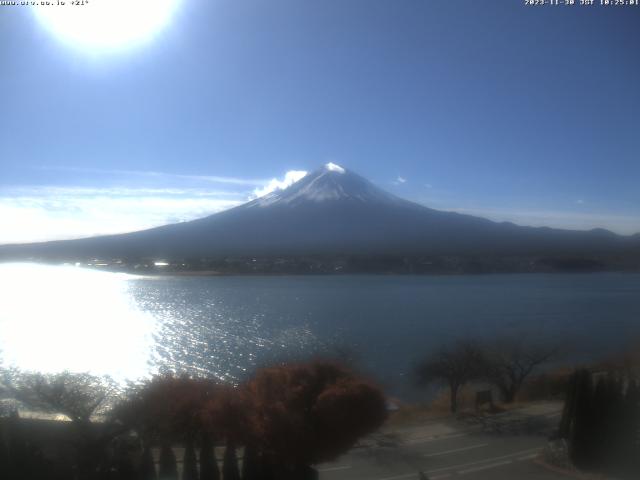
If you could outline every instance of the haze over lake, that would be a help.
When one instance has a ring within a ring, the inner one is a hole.
[[[459,337],[491,338],[499,334],[555,343],[567,348],[567,361],[592,359],[624,348],[640,335],[640,275],[611,273],[589,274],[480,275],[440,276],[302,276],[142,277],[74,268],[26,264],[0,264],[0,339],[2,362],[22,368],[45,371],[73,370],[112,375],[119,380],[134,379],[165,368],[193,372],[209,372],[224,380],[237,381],[258,366],[279,359],[317,354],[349,356],[393,394],[410,397],[411,363],[439,346]]]

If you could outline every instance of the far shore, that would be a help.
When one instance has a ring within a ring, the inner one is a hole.
[[[555,273],[640,272],[640,254],[627,256],[613,256],[589,254],[521,255],[494,254],[490,255],[473,254],[459,255],[433,254],[343,254],[305,254],[207,257],[197,258],[178,258],[164,257],[160,254],[138,257],[37,257],[0,257],[0,262],[27,262],[85,267],[100,270],[147,276],[275,276],[364,274],[377,275],[453,275]]]
[[[145,270],[115,269],[89,266],[84,268],[123,273],[144,277],[235,277],[258,276],[262,277],[307,276],[328,276],[337,277],[351,275],[396,276],[426,276],[441,277],[471,275],[477,276],[484,275],[512,275],[535,274],[592,274],[605,273],[636,274],[640,273],[640,269],[605,269],[583,270],[524,270],[502,271],[445,271],[423,272],[395,271],[312,271],[305,272],[295,271],[281,271],[277,272],[263,271],[230,271],[208,270],[161,270],[155,269]]]
[[[321,269],[297,270],[285,270],[273,271],[269,269],[241,269],[224,271],[212,269],[187,269],[159,267],[131,268],[116,264],[103,265],[71,263],[67,262],[28,261],[4,262],[0,260],[0,266],[4,263],[27,263],[58,266],[69,266],[113,273],[122,273],[142,277],[245,277],[250,276],[263,277],[306,276],[328,276],[337,277],[351,275],[393,276],[420,276],[445,277],[471,275],[475,276],[488,275],[558,274],[592,274],[603,273],[636,274],[640,273],[640,267],[596,268],[540,268],[518,269],[495,269],[487,268],[428,270],[423,271],[407,270],[342,269],[330,270]]]

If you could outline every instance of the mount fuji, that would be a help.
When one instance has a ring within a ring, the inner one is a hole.
[[[200,219],[131,233],[82,239],[0,247],[0,260],[27,259],[77,261],[90,258],[111,259],[160,258],[170,261],[200,258],[315,255],[416,255],[441,256],[445,255],[518,256],[574,256],[640,253],[640,236],[619,236],[602,228],[585,231],[524,227],[456,213],[434,210],[398,197],[377,187],[366,179],[340,166],[330,163],[304,177],[289,187],[228,210]]]

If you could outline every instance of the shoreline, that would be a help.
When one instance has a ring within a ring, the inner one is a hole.
[[[159,267],[144,269],[123,268],[117,265],[101,265],[47,262],[30,260],[26,261],[0,261],[0,265],[40,265],[56,267],[72,267],[95,271],[124,274],[139,277],[151,277],[155,278],[172,277],[288,277],[335,277],[358,276],[370,276],[389,277],[393,276],[420,277],[496,276],[531,275],[582,275],[606,274],[635,275],[640,274],[640,269],[630,268],[584,270],[580,269],[554,270],[539,270],[533,269],[527,270],[467,271],[425,271],[421,272],[409,271],[373,271],[359,270],[343,271],[262,271],[257,269],[252,271],[223,271],[211,269],[196,270],[162,269],[165,267]]]
[[[489,272],[370,272],[363,271],[343,272],[265,272],[258,271],[250,272],[224,272],[213,270],[160,271],[144,271],[113,269],[85,266],[79,267],[99,271],[105,271],[113,273],[123,273],[143,277],[246,277],[250,276],[269,277],[323,277],[368,276],[381,276],[434,277],[479,276],[542,275],[583,275],[606,274],[640,274],[640,270],[613,270],[573,271],[574,270],[560,271],[511,271]]]

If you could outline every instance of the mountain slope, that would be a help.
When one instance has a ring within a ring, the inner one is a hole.
[[[579,231],[523,227],[507,223],[498,223],[472,216],[434,210],[402,199],[380,189],[364,178],[337,165],[329,164],[285,189],[209,217],[128,234],[105,236],[86,239],[0,247],[0,259],[32,257],[54,259],[113,258],[162,258],[169,259],[235,256],[326,254],[526,255],[547,255],[606,254],[638,250],[639,238],[619,236],[605,230]]]

